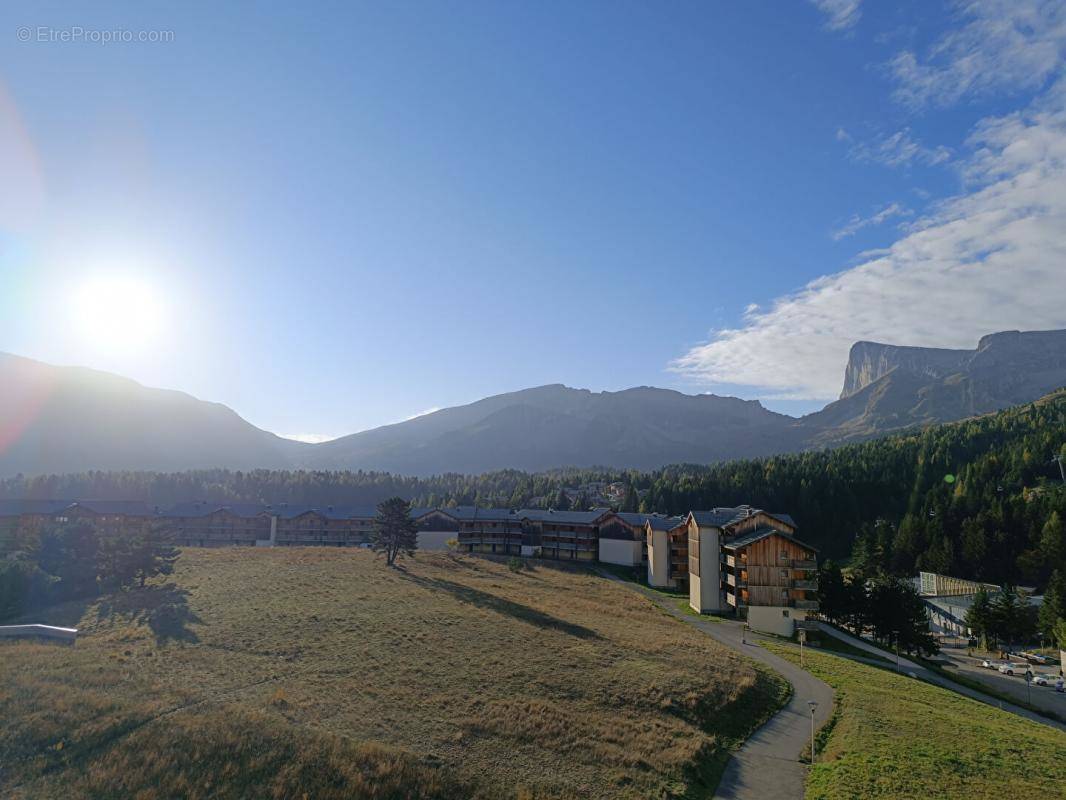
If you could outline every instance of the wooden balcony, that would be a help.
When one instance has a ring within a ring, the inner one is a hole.
[[[813,591],[817,591],[818,587],[818,580],[798,579],[792,581],[793,588],[802,590]]]
[[[792,602],[797,609],[814,610],[819,610],[819,602],[815,600],[796,600]]]

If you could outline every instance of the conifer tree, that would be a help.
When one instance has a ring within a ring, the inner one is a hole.
[[[375,526],[370,537],[371,548],[376,552],[385,553],[387,565],[392,566],[400,555],[414,556],[417,546],[417,527],[410,515],[410,503],[402,498],[394,497],[380,503],[377,507],[377,515],[375,519]]]

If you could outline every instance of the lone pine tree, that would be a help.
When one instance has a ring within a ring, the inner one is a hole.
[[[373,551],[385,553],[388,566],[392,566],[399,555],[413,556],[417,547],[417,528],[410,514],[410,503],[402,498],[394,497],[380,503],[377,507],[374,530],[371,534],[370,543]]]

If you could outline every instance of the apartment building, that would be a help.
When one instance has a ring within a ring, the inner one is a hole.
[[[446,509],[446,513],[457,515],[459,520],[459,546],[464,552],[524,556],[537,556],[561,560],[575,560],[592,562],[597,560],[600,522],[612,515],[608,508],[591,511],[558,511],[550,509],[485,509],[470,507]]]
[[[148,530],[157,509],[139,501],[81,501],[59,500],[0,500],[0,554],[22,536],[32,536],[53,525],[86,521],[90,522],[108,533],[140,533]]]
[[[688,563],[688,548],[685,518],[675,517],[653,516],[646,520],[645,525],[647,580],[649,585],[658,588],[683,588],[687,586],[689,578]]]
[[[796,523],[786,514],[768,512],[747,506],[690,512],[686,519],[690,607],[701,613],[731,612],[747,620],[752,628],[791,637],[797,622],[805,622],[808,612],[817,611],[817,550],[795,538]]]

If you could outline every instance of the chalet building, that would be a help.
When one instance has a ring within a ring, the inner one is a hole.
[[[536,509],[522,509],[518,510],[461,507],[445,510],[458,516],[459,523],[459,547],[466,552],[503,555],[536,556],[561,560],[576,560],[592,562],[598,560],[599,524],[612,514],[607,508],[585,512]]]
[[[0,553],[20,536],[34,535],[57,524],[90,522],[107,533],[124,534],[147,532],[158,510],[141,501],[2,500],[0,501]]]
[[[649,585],[658,588],[684,588],[688,583],[688,548],[685,518],[679,517],[665,517],[656,515],[648,518],[645,523],[647,579]]]
[[[786,514],[772,513],[746,506],[690,512],[686,520],[689,567],[689,605],[698,612],[731,612],[747,620],[751,628],[790,637],[799,621],[805,621],[808,613],[817,610],[817,550],[795,538],[795,522]]]
[[[511,509],[491,508],[482,508],[475,506],[461,506],[452,508],[443,511],[457,519],[459,549],[463,552],[500,555],[532,555],[533,539],[524,537],[520,523]]]

